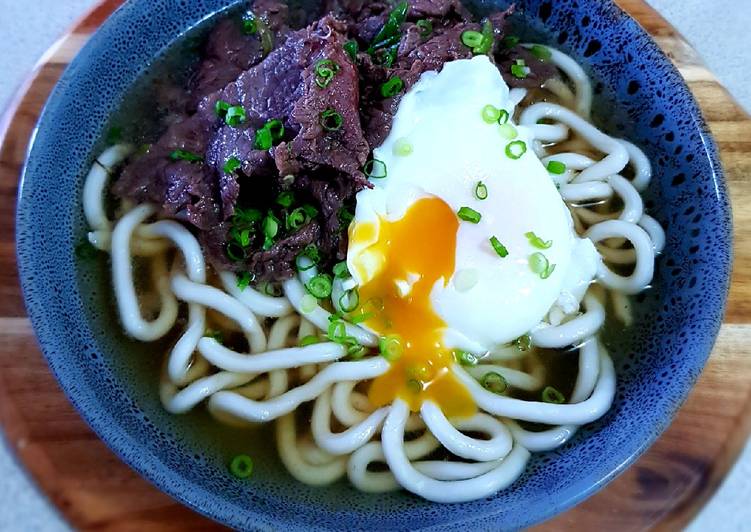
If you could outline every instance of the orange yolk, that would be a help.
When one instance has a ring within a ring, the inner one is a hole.
[[[377,227],[378,237],[376,242],[367,248],[367,252],[377,257],[380,267],[373,278],[368,280],[359,288],[363,314],[371,316],[363,323],[381,336],[397,335],[402,347],[402,355],[391,363],[390,370],[372,382],[368,394],[370,400],[376,407],[389,404],[398,397],[406,401],[413,411],[418,411],[424,400],[433,400],[447,416],[469,416],[475,413],[476,407],[470,393],[449,371],[454,358],[451,351],[443,346],[442,338],[446,323],[435,313],[430,300],[430,294],[436,282],[448,283],[454,270],[456,236],[458,228],[458,217],[445,202],[438,198],[424,198],[415,202],[401,219],[393,222],[381,219]],[[377,228],[371,223],[354,223],[350,229],[350,239],[354,243],[372,240]],[[358,266],[356,256],[353,265]]]

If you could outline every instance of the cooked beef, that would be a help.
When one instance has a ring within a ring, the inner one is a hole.
[[[252,7],[260,32],[246,36],[239,16],[220,21],[207,39],[202,58],[187,92],[193,102],[170,113],[165,133],[145,153],[131,160],[113,186],[115,196],[160,205],[161,213],[192,225],[215,268],[251,272],[256,280],[281,280],[294,275],[294,259],[309,243],[317,246],[325,265],[345,258],[347,242],[346,225],[358,191],[369,184],[361,171],[371,151],[387,137],[402,93],[387,99],[380,94],[380,86],[393,76],[400,76],[407,91],[425,71],[440,70],[447,61],[472,57],[472,51],[461,42],[462,31],[482,29],[458,0],[409,0],[405,21],[395,34],[397,45],[374,52],[370,45],[389,19],[393,6],[387,2],[358,0],[330,0],[322,4],[324,16],[294,31],[295,21],[308,23],[314,12],[291,11],[279,0],[257,0]],[[496,37],[494,53],[490,54],[511,86],[537,86],[553,75],[554,69],[521,47],[506,49],[500,43],[511,10],[490,16]],[[252,236],[243,240],[243,257],[228,258],[227,248],[237,234],[238,208],[257,209],[258,216],[278,220],[278,230],[270,237],[264,235],[262,222],[256,219]],[[271,149],[259,149],[259,133],[272,120],[281,120],[285,130],[278,134]],[[245,109],[245,121],[229,126],[217,112],[218,101]],[[521,81],[509,75],[510,65],[521,57],[532,70],[527,78]],[[344,46],[354,38],[361,50],[353,62]],[[434,27],[430,35],[423,35],[416,21],[427,18]],[[174,150],[185,150],[200,160],[174,160]],[[275,201],[282,191],[293,191],[295,204]],[[297,210],[306,212],[303,223],[288,223]],[[320,65],[332,68],[334,74],[321,79]],[[240,166],[225,171],[227,163],[236,157]],[[264,37],[274,38],[271,52]],[[393,62],[385,61],[389,52],[394,54]]]

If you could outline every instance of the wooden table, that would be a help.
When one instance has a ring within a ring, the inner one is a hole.
[[[678,66],[701,105],[721,150],[734,207],[735,239],[735,271],[725,322],[707,367],[673,424],[643,457],[604,490],[568,512],[538,528],[542,530],[642,530],[652,528],[673,530],[687,524],[713,493],[735,460],[751,429],[751,415],[746,407],[751,399],[751,357],[746,356],[751,335],[751,187],[751,122],[674,29],[641,0],[618,0],[620,4],[647,29]],[[59,389],[40,354],[24,310],[16,273],[13,230],[17,182],[29,136],[44,101],[64,68],[99,25],[122,1],[105,0],[52,48],[39,65],[0,124],[0,419],[12,449],[42,490],[76,529],[161,530],[215,529],[220,527],[187,509],[153,487],[117,459],[78,416]]]

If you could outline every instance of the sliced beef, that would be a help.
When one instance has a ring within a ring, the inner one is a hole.
[[[509,50],[505,50],[496,55],[496,60],[499,68],[506,83],[513,88],[539,88],[549,79],[558,75],[557,67],[550,62],[544,61],[535,56],[531,51],[521,46],[516,46]],[[529,69],[528,75],[524,78],[518,78],[512,75],[511,70],[512,65],[519,59],[523,60]]]
[[[250,260],[248,270],[254,274],[255,279],[263,281],[289,279],[296,274],[295,259],[306,246],[318,243],[321,237],[321,229],[317,222],[310,222],[295,233],[277,242],[268,250],[255,253]]]

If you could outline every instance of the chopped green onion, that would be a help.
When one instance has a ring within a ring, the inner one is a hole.
[[[238,158],[233,156],[227,160],[223,168],[224,172],[227,174],[233,174],[242,166],[242,162]]]
[[[306,293],[301,299],[300,308],[303,313],[307,314],[314,311],[318,306],[318,301],[315,297],[310,294]]]
[[[343,312],[348,313],[352,312],[359,307],[359,291],[357,288],[353,288],[352,290],[344,292],[339,298],[338,303],[340,308]]]
[[[333,270],[334,277],[342,279],[350,276],[346,261],[342,261],[334,265]]]
[[[531,347],[532,343],[531,342],[531,336],[527,334],[528,335],[523,335],[516,339],[515,342],[517,349],[521,351],[528,351]]]
[[[404,83],[402,79],[398,76],[394,75],[387,81],[382,84],[380,88],[380,93],[383,98],[389,98],[394,96],[401,92],[404,88]]]
[[[552,240],[544,241],[533,232],[528,232],[524,234],[532,246],[538,249],[549,249],[553,244]]]
[[[294,193],[290,191],[281,192],[277,198],[276,203],[285,208],[290,207],[294,201]]]
[[[247,454],[241,454],[234,457],[231,462],[229,468],[232,475],[239,479],[246,479],[251,476],[253,469],[253,460]]]
[[[214,107],[215,113],[218,117],[223,118],[225,117],[228,110],[231,106],[229,103],[223,100],[217,100]]]
[[[413,394],[417,395],[423,391],[423,386],[422,382],[416,379],[409,379],[406,384],[408,390]]]
[[[461,40],[464,45],[472,49],[474,55],[486,54],[491,50],[494,41],[493,34],[493,27],[491,22],[487,18],[483,22],[482,32],[471,30],[464,31],[461,35]]]
[[[363,358],[367,351],[366,347],[358,343],[354,337],[348,337],[348,341],[344,345],[348,345],[347,350],[347,356],[352,360],[357,360]]]
[[[282,140],[285,132],[285,129],[282,121],[278,119],[272,119],[268,121],[263,127],[268,130],[271,134],[272,139],[275,143]]]
[[[456,360],[460,365],[465,366],[473,366],[477,365],[478,361],[478,357],[471,353],[466,351],[460,350],[455,350],[453,354]]]
[[[476,185],[475,190],[475,195],[478,200],[483,200],[487,199],[488,195],[488,190],[486,185],[480,180]]]
[[[350,321],[354,324],[359,324],[364,322],[372,318],[373,317],[373,313],[364,313],[356,315],[351,317]]]
[[[528,260],[529,266],[533,273],[538,274],[541,279],[547,279],[553,272],[556,266],[555,264],[551,265],[546,257],[543,253],[537,252],[530,255]]]
[[[504,37],[503,42],[503,43],[506,47],[507,48],[512,48],[518,45],[520,41],[520,38],[512,35],[513,36],[508,36]]]
[[[304,209],[301,207],[294,210],[287,215],[285,223],[287,230],[296,230],[303,226],[308,219]]]
[[[458,216],[461,220],[476,224],[480,222],[482,216],[479,212],[469,207],[464,206],[460,208],[457,212]]]
[[[212,330],[210,329],[205,332],[204,337],[210,338],[214,340],[218,343],[223,344],[224,342],[224,337],[222,332],[220,331]]]
[[[309,218],[313,218],[318,215],[318,210],[314,207],[312,205],[306,204],[301,207],[305,213]]]
[[[515,139],[518,135],[518,131],[511,123],[506,123],[499,126],[499,132],[503,138],[507,140],[511,140]]]
[[[340,209],[338,216],[342,229],[347,229],[354,218],[354,213],[352,212],[345,206]]]
[[[359,46],[356,40],[350,40],[343,45],[344,50],[353,62],[355,62],[357,58],[357,55],[359,51]]]
[[[482,117],[485,122],[489,124],[494,124],[500,119],[501,115],[501,110],[492,105],[489,104],[484,106],[481,112]]]
[[[238,277],[237,285],[238,289],[242,291],[246,289],[250,284],[252,280],[252,277],[250,273],[246,271],[241,273]]]
[[[401,338],[395,335],[380,337],[378,344],[380,355],[388,361],[393,362],[400,358],[404,351],[404,347]]]
[[[278,235],[279,224],[277,219],[270,212],[263,221],[263,231],[265,238],[263,246],[263,249],[266,250],[270,249],[274,243],[274,238]]]
[[[245,35],[252,35],[257,33],[258,29],[257,20],[255,14],[251,11],[247,11],[242,17],[242,30]]]
[[[484,389],[496,394],[500,394],[506,391],[508,387],[506,379],[500,374],[496,372],[487,372],[482,378],[480,382]]]
[[[510,158],[515,160],[519,159],[526,153],[527,149],[526,143],[522,141],[517,140],[510,143],[506,146],[505,151],[506,155]]]
[[[273,297],[277,297],[281,295],[281,288],[277,285],[273,283],[269,282],[265,282],[262,287],[262,290],[265,295]]]
[[[366,301],[365,305],[367,305],[371,307],[375,310],[379,312],[383,311],[385,306],[383,301],[381,298],[373,297]]]
[[[340,69],[339,65],[330,59],[322,59],[315,65],[315,73],[316,77],[315,81],[319,88],[325,88],[328,86]]]
[[[431,21],[427,19],[421,19],[416,22],[417,27],[420,31],[420,35],[423,39],[428,38],[432,34],[433,30],[433,25]]]
[[[394,6],[387,19],[384,25],[374,38],[367,52],[372,55],[378,49],[391,46],[398,44],[400,37],[399,32],[403,23],[405,22],[409,5],[407,1],[402,1]]]
[[[546,386],[542,392],[542,398],[543,402],[548,403],[557,404],[561,404],[565,402],[565,398],[562,393],[555,388],[551,386]]]
[[[255,135],[254,145],[255,149],[262,150],[266,151],[272,148],[273,144],[273,138],[270,130],[264,127],[260,129],[256,130]]]
[[[548,172],[555,175],[561,175],[565,173],[567,168],[566,164],[559,161],[552,160],[548,162],[547,167]]]
[[[327,331],[327,335],[328,339],[334,342],[339,343],[343,343],[347,337],[346,331],[346,327],[345,322],[335,315],[331,315],[329,318],[330,322]]]
[[[482,33],[474,30],[467,30],[461,33],[461,42],[466,46],[473,49],[473,52],[481,46],[483,41],[483,37]]]
[[[327,298],[331,295],[332,289],[332,284],[331,277],[326,274],[318,274],[311,279],[306,285],[306,287],[310,294],[319,299]]]
[[[525,79],[528,75],[527,65],[523,59],[517,59],[515,63],[511,67],[511,74],[515,77],[519,79]]]
[[[96,258],[98,252],[97,248],[92,245],[87,239],[80,242],[75,248],[75,254],[77,258],[84,260],[90,260]]]
[[[169,158],[173,161],[180,161],[180,160],[194,163],[197,162],[203,162],[204,158],[197,154],[184,150],[178,150],[171,151]]]
[[[246,112],[243,106],[239,105],[235,105],[228,108],[226,112],[225,119],[225,123],[230,126],[234,127],[238,126],[246,121]]]
[[[272,33],[267,23],[263,19],[259,18],[257,20],[258,32],[262,47],[263,57],[265,57],[273,50],[274,46],[274,41]]]
[[[296,260],[296,266],[299,271],[306,271],[314,267],[320,260],[320,255],[317,247],[313,244],[310,244],[304,248],[302,252],[297,255]]]
[[[324,111],[320,114],[320,123],[324,130],[329,131],[335,131],[340,130],[342,126],[344,121],[342,115],[333,109],[329,108]]]
[[[499,241],[497,237],[491,236],[489,240],[490,243],[495,252],[502,258],[508,257],[508,251],[506,247]]]
[[[540,45],[536,44],[531,47],[531,51],[533,55],[542,61],[546,61],[552,59],[552,52],[547,47]]]
[[[240,245],[234,242],[229,242],[226,246],[226,253],[228,258],[234,262],[239,262],[247,258],[247,253],[245,249]]]
[[[314,335],[307,335],[300,340],[299,345],[301,347],[305,347],[311,345],[313,345],[321,342],[320,338],[318,336]]]
[[[396,155],[403,157],[409,156],[413,153],[414,149],[413,145],[405,138],[400,138],[395,141],[392,152]]]
[[[370,179],[379,179],[387,177],[387,169],[386,165],[383,161],[376,159],[371,160],[367,161],[363,169],[363,173]]]
[[[505,109],[501,109],[499,114],[498,123],[502,125],[508,123],[510,116],[509,112]]]
[[[374,63],[383,67],[388,68],[392,67],[396,59],[398,51],[398,39],[394,39],[396,40],[396,44],[386,48],[379,49],[374,52],[373,59]]]

